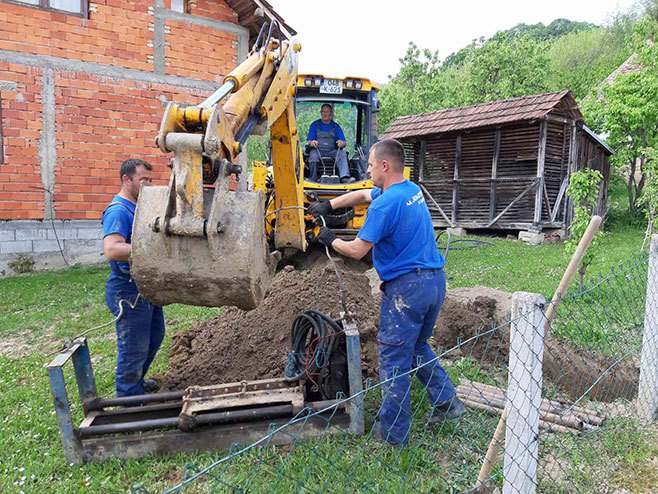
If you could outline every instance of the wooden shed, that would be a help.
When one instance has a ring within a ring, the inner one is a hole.
[[[476,229],[537,230],[569,226],[573,208],[566,194],[570,173],[590,167],[599,170],[604,178],[598,198],[597,213],[605,214],[609,173],[608,157],[614,152],[584,124],[583,117],[570,90],[553,93],[525,96],[506,100],[397,118],[382,137],[398,139],[405,146],[407,163],[412,169],[412,178],[423,189],[435,226]]]

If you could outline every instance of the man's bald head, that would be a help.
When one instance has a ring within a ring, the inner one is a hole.
[[[405,155],[403,146],[400,142],[394,139],[384,139],[374,144],[371,149],[371,152],[377,162],[381,162],[385,160],[390,164],[393,170],[398,173],[402,173],[404,170]]]

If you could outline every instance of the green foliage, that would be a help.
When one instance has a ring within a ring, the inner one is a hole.
[[[623,63],[630,54],[624,44],[623,39],[616,38],[609,29],[598,28],[594,29],[578,31],[567,34],[555,40],[548,49],[549,67],[547,74],[547,85],[550,90],[555,91],[566,89],[570,89],[577,99],[582,99],[595,87],[619,66]]]
[[[570,257],[573,255],[590,222],[593,210],[596,205],[597,198],[603,177],[598,170],[586,169],[586,170],[574,172],[571,176],[568,188],[567,193],[574,203],[574,216],[570,228],[570,236],[565,243],[565,253]],[[580,285],[583,286],[583,279],[588,266],[591,264],[595,257],[597,241],[602,232],[597,232],[594,237],[580,264],[579,271]]]
[[[658,32],[658,24],[648,17],[635,25],[634,32],[635,63],[639,70],[617,76],[612,83],[603,87],[598,98],[590,100],[584,109],[598,131],[607,133],[607,142],[617,151],[611,159],[611,163],[623,172],[627,186],[629,208],[633,213],[637,210],[647,178],[647,168],[656,155],[658,148],[658,68],[655,64],[658,60],[658,45],[646,42]]]
[[[14,261],[8,263],[8,266],[15,272],[21,274],[33,272],[35,268],[35,261],[33,257],[29,255],[25,254],[19,254]]]
[[[467,87],[468,93],[467,99],[469,104],[489,101],[542,92],[546,90],[546,78],[548,66],[548,61],[543,44],[529,37],[519,35],[509,38],[495,37],[473,53],[465,62],[464,72],[468,81]]]
[[[559,38],[566,35],[583,31],[592,30],[598,26],[587,22],[573,21],[564,18],[556,19],[546,26],[542,23],[529,25],[521,23],[504,32],[511,35],[515,35],[520,34],[538,41],[542,41]]]

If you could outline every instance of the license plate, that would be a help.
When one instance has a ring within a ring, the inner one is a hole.
[[[342,94],[343,89],[343,85],[342,80],[332,79],[323,79],[320,88],[319,92],[325,94]]]

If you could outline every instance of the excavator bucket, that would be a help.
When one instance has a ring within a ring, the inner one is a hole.
[[[171,188],[164,186],[151,186],[141,189],[136,211],[132,242],[131,272],[141,294],[148,300],[157,305],[176,303],[214,307],[225,306],[234,306],[247,310],[257,307],[264,296],[275,268],[278,256],[269,253],[263,225],[264,211],[264,201],[261,193],[233,191],[223,187],[204,190],[204,208],[208,219],[204,227],[205,235],[175,235],[167,233],[167,227],[162,224],[171,197]]]

